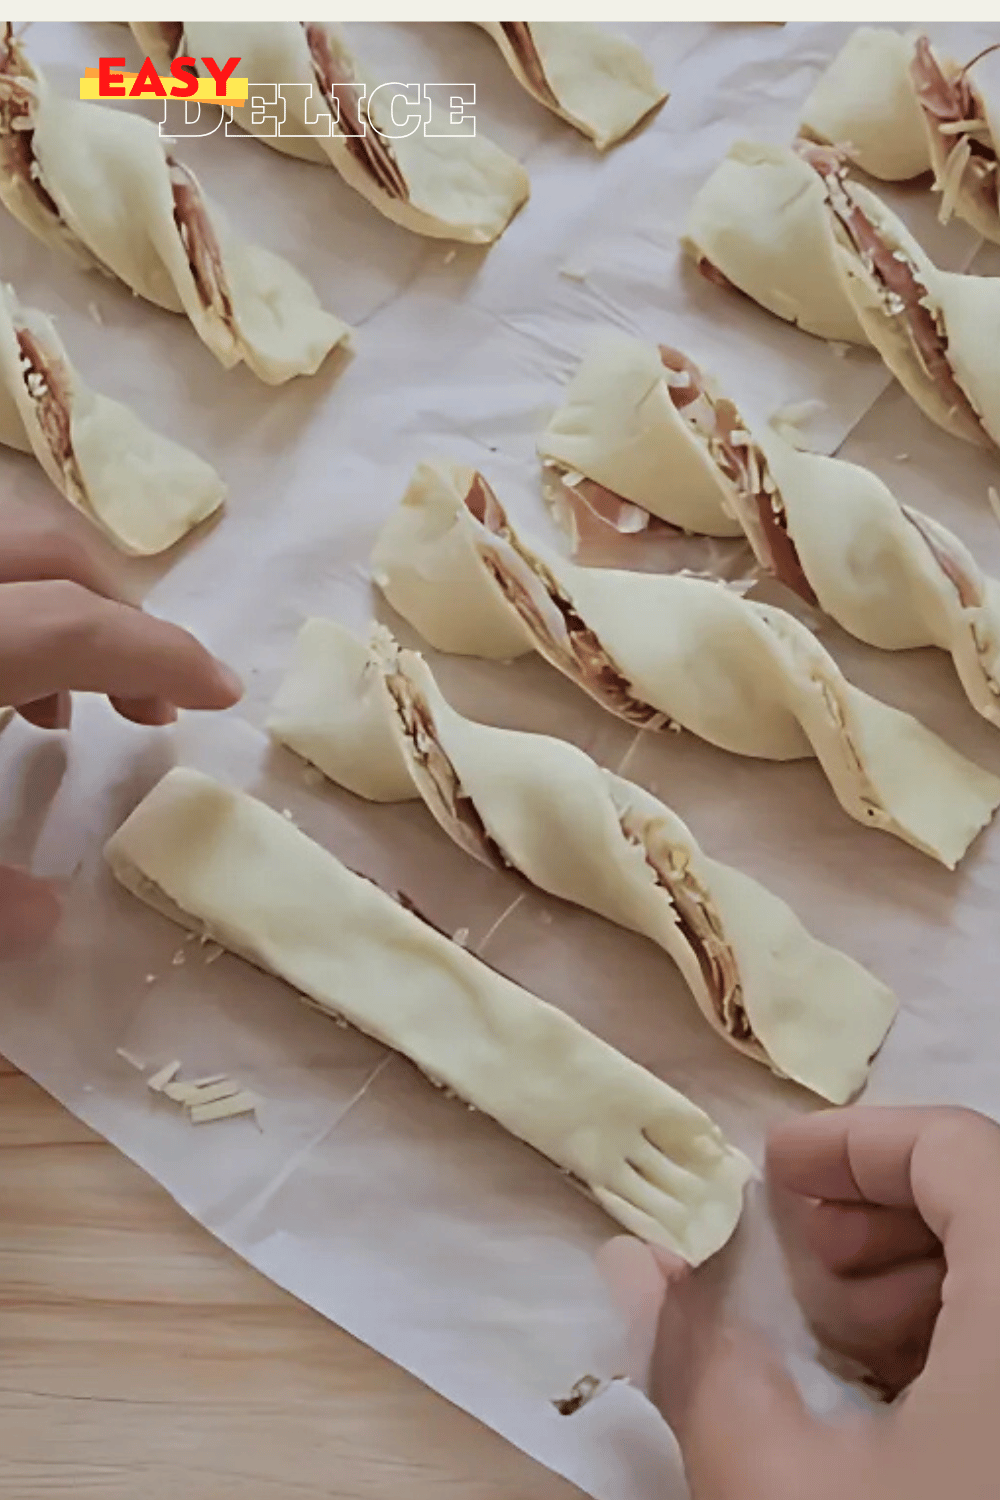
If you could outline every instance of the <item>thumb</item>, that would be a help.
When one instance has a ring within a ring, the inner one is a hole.
[[[835,1433],[810,1414],[772,1347],[758,1331],[721,1320],[722,1294],[716,1270],[711,1266],[670,1279],[661,1313],[652,1371],[651,1396],[670,1425],[679,1444],[693,1500],[802,1500],[804,1472],[810,1475],[809,1492],[815,1496],[852,1493],[845,1485]]]

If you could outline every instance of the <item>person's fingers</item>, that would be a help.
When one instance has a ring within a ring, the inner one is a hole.
[[[18,958],[26,955],[41,945],[55,929],[60,915],[60,903],[52,887],[20,870],[0,865],[0,961]]]
[[[62,692],[25,704],[21,704],[17,711],[22,718],[40,728],[58,730],[70,728],[72,713],[71,694]]]
[[[74,582],[104,597],[123,599],[124,595],[109,569],[88,546],[68,531],[47,522],[38,521],[19,506],[10,511],[4,510],[3,547],[0,553],[0,584],[65,580]]]
[[[677,1257],[669,1256],[665,1267],[655,1251],[643,1241],[628,1235],[618,1235],[607,1242],[597,1254],[596,1264],[624,1327],[624,1337],[620,1363],[623,1372],[636,1388],[646,1389],[658,1321],[668,1277],[683,1269],[684,1263]]]
[[[796,1290],[813,1333],[823,1349],[848,1359],[869,1373],[879,1389],[891,1398],[917,1377],[924,1366],[941,1304],[941,1288],[945,1272],[942,1256],[905,1263],[867,1277],[840,1278],[816,1266],[805,1287],[796,1277]]]
[[[900,1264],[942,1254],[940,1243],[915,1210],[887,1208],[873,1205],[799,1201],[801,1208],[797,1215],[803,1246],[828,1270],[843,1276],[866,1275]]]
[[[135,723],[150,726],[163,726],[176,722],[178,715],[176,707],[161,698],[129,698],[112,696],[110,700],[113,706],[121,716]]]
[[[711,1277],[696,1271],[671,1282],[664,1297],[651,1376],[651,1396],[672,1428],[680,1446],[691,1493],[698,1500],[801,1500],[803,1473],[810,1476],[810,1494],[816,1497],[858,1492],[847,1483],[838,1437],[813,1418],[802,1402],[797,1389],[763,1338],[752,1330],[722,1325],[719,1298]]]
[[[64,582],[14,583],[0,587],[0,700],[18,706],[67,690],[94,691],[125,700],[161,699],[166,703],[189,709],[223,709],[237,702],[243,691],[237,676],[183,629],[125,605],[101,597],[76,584]]]

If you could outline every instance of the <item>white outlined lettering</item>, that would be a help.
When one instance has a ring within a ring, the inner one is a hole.
[[[428,116],[424,123],[424,135],[430,137],[451,136],[468,138],[476,135],[476,124],[475,117],[466,113],[466,107],[476,103],[476,88],[475,84],[424,83],[423,94],[429,106]],[[440,128],[447,114],[447,128]]]
[[[421,107],[421,89],[419,84],[406,85],[395,82],[386,82],[379,85],[372,91],[369,101],[369,118],[376,132],[385,139],[393,140],[406,138],[414,134],[420,127],[422,120]],[[388,112],[392,128],[381,128],[375,124],[372,114],[372,108],[377,96],[384,90],[391,90]],[[400,100],[411,107],[404,120],[397,119],[397,104]]]
[[[313,83],[280,84],[279,89],[284,105],[284,118],[278,129],[278,137],[322,137],[331,135],[331,113],[321,98],[318,107],[314,103]],[[305,128],[301,132],[290,128],[293,119],[302,118]]]
[[[222,122],[224,111],[212,122],[199,101],[172,99],[168,98],[163,100],[163,116],[159,124],[159,132],[161,136],[176,138],[201,138],[217,132]],[[209,106],[213,111],[216,106]]]

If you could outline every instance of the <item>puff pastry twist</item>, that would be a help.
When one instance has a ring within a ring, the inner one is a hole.
[[[427,1075],[573,1175],[612,1217],[633,1233],[699,1264],[727,1243],[741,1215],[743,1190],[753,1168],[708,1115],[667,1084],[592,1034],[564,1013],[503,977],[362,876],[355,875],[272,808],[190,769],[174,769],[153,789],[106,845],[106,856],[116,877],[140,899],[191,930],[206,933],[243,958],[286,981],[323,1012],[343,1018],[408,1058]]]
[[[853,960],[811,937],[788,906],[752,879],[705,855],[684,823],[654,795],[596,765],[581,749],[560,740],[476,723],[449,707],[421,656],[398,649],[386,630],[379,630],[370,649],[334,621],[313,618],[300,631],[294,663],[273,704],[268,726],[273,735],[341,785],[373,800],[422,799],[441,827],[457,844],[486,865],[513,868],[538,887],[651,939],[671,955],[708,1022],[735,1048],[835,1103],[844,1103],[862,1087],[871,1061],[897,1009],[892,993]]]
[[[505,23],[477,22],[493,37],[518,81],[542,105],[573,125],[602,151],[629,133],[669,96],[658,84],[642,52],[629,39],[584,22],[547,23],[543,22]]]
[[[862,27],[855,31],[813,89],[804,107],[800,129],[802,136],[842,149],[845,155],[870,175],[885,180],[907,180],[933,169],[935,190],[941,194],[939,217],[945,223],[955,213],[988,239],[1000,243],[1000,164],[996,147],[1000,138],[1000,118],[970,75],[982,52],[964,65],[939,53],[924,34],[905,35],[887,28]]]
[[[966,760],[918,721],[854,688],[808,629],[784,611],[739,597],[724,586],[695,578],[579,568],[518,534],[481,474],[457,466],[435,468],[421,465],[397,512],[386,523],[373,550],[373,576],[391,605],[439,649],[503,658],[536,650],[604,707],[637,726],[683,728],[732,753],[777,760],[817,757],[842,807],[860,823],[888,831],[953,868],[1000,803],[1000,780]]]
[[[227,489],[216,472],[196,455],[147,428],[127,407],[91,389],[74,367],[49,318],[36,309],[21,307],[11,286],[0,286],[0,443],[34,455],[56,488],[124,552],[145,556],[164,551],[222,505]]]
[[[0,198],[20,222],[45,243],[68,253],[83,267],[105,271],[157,306],[186,314],[201,339],[227,369],[243,361],[266,383],[279,384],[297,375],[314,373],[331,349],[349,336],[347,326],[323,309],[308,282],[282,258],[237,238],[202,190],[192,171],[165,149],[155,123],[121,109],[59,97],[27,60],[9,28],[0,49]]]
[[[848,179],[840,152],[802,142],[794,149],[739,141],[695,196],[681,243],[709,278],[737,288],[783,318],[820,337],[872,345],[905,389],[931,419],[954,435],[981,446],[1000,445],[1000,278],[939,271],[899,218],[869,189]]]
[[[233,112],[236,122],[272,148],[306,160],[329,164],[386,217],[420,234],[482,244],[495,241],[530,194],[529,178],[523,167],[484,135],[426,134],[421,125],[405,136],[391,117],[394,84],[378,95],[379,86],[353,54],[341,29],[332,23],[287,21],[247,23],[188,21],[180,23],[130,22],[138,42],[165,72],[177,55],[241,58],[240,67],[256,88],[283,85],[284,118],[279,128],[275,111],[262,111],[256,124],[253,106]]]
[[[585,358],[570,388],[566,406],[556,415],[539,445],[544,454],[558,454],[592,479],[602,477],[634,504],[645,500],[662,517],[704,515],[716,531],[718,515],[743,529],[760,567],[865,643],[888,651],[933,646],[949,651],[969,701],[985,718],[1000,725],[1000,582],[983,574],[962,541],[933,518],[898,501],[879,478],[859,465],[794,448],[771,426],[755,426],[685,354],[615,334],[602,338]],[[563,476],[577,505],[595,505],[577,476]],[[649,479],[644,489],[632,482],[636,472]]]

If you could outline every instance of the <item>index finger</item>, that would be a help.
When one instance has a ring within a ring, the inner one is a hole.
[[[111,568],[100,558],[97,552],[69,529],[35,518],[27,507],[4,508],[2,519],[3,546],[0,550],[0,584],[65,580],[76,583],[102,597],[129,602],[126,593],[115,578]]]

